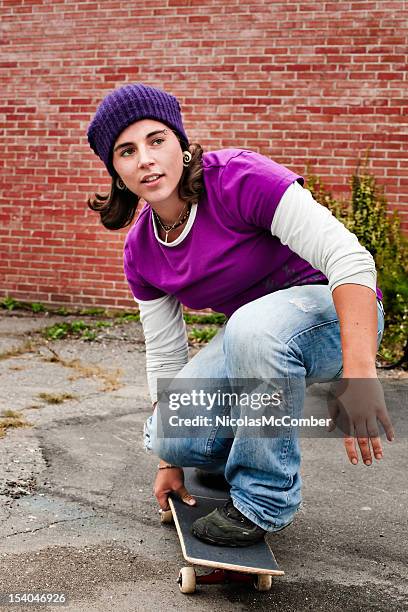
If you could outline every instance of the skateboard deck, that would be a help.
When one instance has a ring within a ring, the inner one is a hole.
[[[197,502],[197,506],[189,506],[181,501],[175,494],[169,496],[171,516],[175,524],[185,560],[194,565],[213,568],[213,573],[209,574],[193,577],[194,568],[183,568],[180,573],[179,580],[180,589],[184,592],[194,592],[195,584],[193,590],[183,590],[181,583],[184,577],[184,582],[216,583],[230,581],[255,582],[257,590],[269,590],[272,576],[284,576],[284,571],[280,570],[270,546],[265,540],[247,547],[229,547],[209,544],[198,539],[191,532],[191,525],[197,518],[206,515],[218,506],[223,505],[229,496],[229,488],[222,476],[208,477],[199,476],[195,468],[184,468],[185,480],[185,485],[190,494],[194,496]]]

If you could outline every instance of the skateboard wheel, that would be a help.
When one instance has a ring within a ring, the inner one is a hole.
[[[190,566],[184,567],[180,569],[178,581],[179,587],[181,592],[185,594],[194,593],[196,590],[196,574],[194,568]]]
[[[162,511],[160,514],[160,520],[162,524],[169,524],[173,522],[172,510],[167,510],[166,511]]]
[[[270,575],[265,574],[261,574],[256,576],[255,583],[255,589],[258,591],[268,591],[271,589],[272,583],[272,576]]]

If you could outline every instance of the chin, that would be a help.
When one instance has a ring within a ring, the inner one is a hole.
[[[145,194],[145,199],[150,202],[157,204],[164,203],[168,200],[170,196],[169,195],[157,194]]]
[[[149,200],[158,204],[163,202],[164,203],[169,200],[174,196],[176,192],[172,191],[164,192],[158,190],[156,193],[150,193],[152,194],[147,193],[146,196]]]

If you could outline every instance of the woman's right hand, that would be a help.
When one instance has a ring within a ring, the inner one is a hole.
[[[159,469],[154,482],[154,494],[162,511],[169,510],[168,497],[171,492],[176,493],[187,505],[196,505],[196,501],[188,492],[184,484],[184,472],[182,468],[178,467],[173,467],[171,468]]]

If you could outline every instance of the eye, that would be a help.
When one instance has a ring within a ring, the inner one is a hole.
[[[162,141],[163,143],[165,139],[161,138],[158,138],[153,141],[152,142],[153,145],[155,142],[159,142],[160,140],[160,144]]]
[[[120,155],[121,157],[125,157],[132,154],[134,152],[134,148],[133,147],[129,147],[121,151]]]

